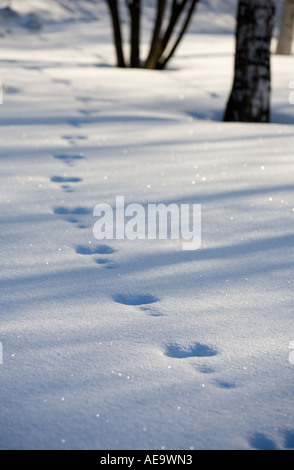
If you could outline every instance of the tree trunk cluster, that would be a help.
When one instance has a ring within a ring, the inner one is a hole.
[[[130,58],[128,64],[124,55],[119,4],[119,0],[106,0],[108,4],[111,16],[117,64],[118,67],[125,67],[128,65],[133,68],[143,67],[149,69],[164,69],[167,63],[174,54],[188,27],[197,4],[199,0],[157,0],[156,14],[154,24],[151,41],[147,58],[142,61],[140,55],[140,38],[141,0],[125,0],[129,12],[130,22]]]

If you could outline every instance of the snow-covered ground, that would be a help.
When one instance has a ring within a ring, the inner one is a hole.
[[[226,124],[220,122],[232,83],[234,43],[233,27],[234,2],[215,2],[226,15],[215,14],[201,6],[188,34],[165,72],[115,69],[107,11],[103,2],[99,2],[91,21],[79,21],[78,10],[73,9],[74,20],[69,22],[61,6],[75,2],[13,1],[19,8],[26,3],[25,15],[35,12],[40,28],[26,28],[17,19],[2,25],[0,73],[7,89],[0,109],[1,215],[1,316],[0,339],[3,350],[0,367],[0,449],[152,449],[294,449],[294,407],[293,392],[294,366],[289,345],[294,347],[293,306],[294,190],[293,184],[294,108],[289,102],[289,83],[293,78],[293,57],[272,56],[272,125]],[[116,196],[124,196],[127,203],[202,204],[202,242],[200,250],[183,252],[180,240],[108,240],[100,242],[93,236],[93,209],[99,203],[115,204]],[[78,7],[94,8],[93,2],[84,1]],[[48,16],[43,10],[50,3]]]

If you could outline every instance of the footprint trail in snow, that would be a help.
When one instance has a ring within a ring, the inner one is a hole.
[[[95,257],[93,256],[97,255],[101,256],[98,258],[94,258],[95,263],[101,266],[109,269],[113,269],[116,267],[109,255],[113,254],[116,250],[110,246],[105,244],[93,246],[89,244],[87,245],[78,245],[75,250],[77,254],[82,255]]]

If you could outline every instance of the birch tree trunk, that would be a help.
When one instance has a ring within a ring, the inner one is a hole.
[[[281,18],[280,27],[279,39],[276,52],[277,54],[286,55],[290,55],[292,50],[292,46],[294,26],[294,0],[284,0],[282,14]]]
[[[224,118],[224,121],[255,122],[269,122],[270,118],[270,103],[271,81],[270,58],[270,45],[271,41],[275,8],[274,7],[274,0],[239,0],[238,6],[236,36],[236,48],[234,78],[232,90],[228,102]]]

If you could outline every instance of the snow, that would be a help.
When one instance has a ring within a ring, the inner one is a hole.
[[[167,71],[116,70],[107,13],[104,3],[77,2],[70,22],[63,7],[74,2],[14,1],[16,12],[26,2],[26,14],[35,14],[42,24],[39,29],[27,29],[16,21],[2,27],[1,74],[5,86],[4,103],[0,106],[1,212],[1,340],[0,449],[98,449],[102,450],[281,449],[294,448],[293,365],[293,245],[294,206],[293,189],[293,133],[294,109],[289,99],[293,57],[272,56],[272,124],[223,124],[222,117],[232,82],[234,45],[233,27],[234,2],[218,2],[225,15],[205,22],[205,4],[200,7],[202,31],[198,32],[197,16]],[[117,196],[124,196],[126,203],[202,204],[202,242],[200,250],[183,251],[181,240],[96,240],[93,234],[95,205],[102,203],[114,205]],[[81,14],[81,6],[91,12],[98,11],[88,22]]]

